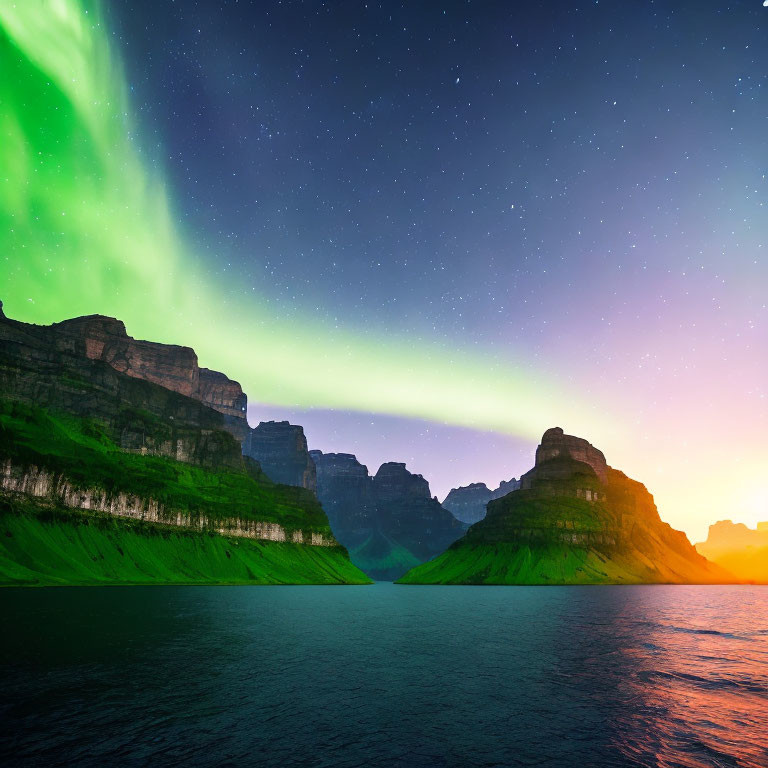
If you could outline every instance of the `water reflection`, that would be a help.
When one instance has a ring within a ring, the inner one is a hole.
[[[108,761],[246,765],[565,766],[767,766],[768,758],[765,713],[768,709],[768,589],[759,587],[476,588],[375,586],[362,587],[54,589],[0,591],[0,607],[10,629],[0,636],[2,759],[6,764],[101,765]]]
[[[628,644],[623,651],[628,665],[636,670],[626,681],[629,696],[637,702],[613,720],[618,746],[627,757],[646,765],[673,766],[696,767],[718,765],[734,765],[764,768],[768,763],[768,617],[764,592],[730,587],[665,588],[659,596],[640,590],[642,613],[626,627],[643,641]],[[678,597],[678,591],[686,595],[682,604]]]

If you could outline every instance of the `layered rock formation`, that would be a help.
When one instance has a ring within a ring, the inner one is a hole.
[[[222,373],[199,367],[196,353],[191,348],[139,340],[129,336],[123,323],[117,319],[98,315],[93,315],[66,320],[48,327],[48,336],[60,350],[104,362],[117,371],[130,377],[142,379],[200,401],[226,416],[225,427],[242,442],[248,430],[246,415],[247,399],[239,383],[231,380]]]
[[[397,578],[409,568],[441,552],[463,532],[463,526],[430,495],[429,484],[423,477],[409,472],[404,463],[384,463],[373,478],[353,454],[324,454],[320,451],[312,451],[311,455],[317,467],[317,495],[328,514],[334,534],[348,549],[353,562],[373,578],[384,580]]]
[[[302,426],[293,425],[286,421],[263,422],[249,431],[243,445],[243,453],[257,460],[269,477],[276,482],[308,489],[314,492],[317,487],[316,468],[308,450],[306,438]]]
[[[502,481],[497,489],[491,490],[483,483],[476,483],[452,489],[442,503],[460,522],[471,525],[485,517],[488,502],[494,499],[499,498],[520,488],[520,481],[513,478],[509,481]]]
[[[595,583],[726,583],[738,580],[732,574],[701,556],[682,534],[661,521],[652,497],[643,485],[607,465],[603,454],[584,440],[564,434],[560,428],[547,430],[536,453],[536,466],[521,478],[521,489],[488,503],[486,518],[471,527],[465,536],[438,557],[404,575],[402,583],[560,584]]]
[[[695,544],[697,551],[709,559],[725,568],[743,580],[758,583],[768,583],[768,522],[759,522],[754,530],[742,523],[734,523],[730,520],[722,520],[710,526],[706,541]]]
[[[89,355],[87,338],[78,333],[60,332],[59,326],[38,326],[13,321],[3,316],[0,320],[0,395],[78,417],[86,418],[100,425],[120,449],[148,455],[157,455],[202,465],[238,468],[242,466],[241,446],[228,427],[228,417],[198,400],[181,394],[181,365],[176,370],[174,390],[138,376],[120,373],[116,367],[97,356],[100,341],[92,341]]]
[[[246,402],[238,385],[222,374],[199,368],[192,350],[131,340],[119,322],[94,317],[50,326],[35,326],[9,320],[0,312],[0,525],[7,532],[0,548],[0,583],[128,583],[155,581],[201,583],[363,583],[367,581],[332,534],[328,520],[313,492],[272,483],[254,460],[243,455],[232,428],[233,420],[246,421],[233,410]],[[116,558],[107,564],[103,554],[108,548]],[[69,549],[60,553],[51,548],[54,541]]]
[[[41,499],[70,509],[94,512],[168,526],[216,533],[231,537],[283,542],[315,546],[338,546],[338,542],[326,533],[295,528],[289,531],[278,522],[225,516],[211,517],[203,511],[192,511],[188,509],[176,509],[153,498],[126,492],[109,490],[101,487],[85,487],[74,484],[69,477],[33,466],[24,466],[7,460],[0,463],[0,492]]]
[[[589,465],[602,483],[607,482],[608,467],[603,453],[590,444],[587,440],[570,435],[566,435],[560,426],[546,430],[536,451],[535,464],[539,465],[555,458],[569,458]],[[527,476],[521,477],[521,487],[525,489],[529,488]]]

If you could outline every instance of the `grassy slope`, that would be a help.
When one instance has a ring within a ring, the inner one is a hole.
[[[499,514],[490,511],[485,520],[471,527],[466,535],[441,555],[409,571],[398,582],[406,584],[602,584],[641,583],[732,583],[734,577],[698,556],[693,548],[678,541],[679,533],[670,540],[666,524],[636,526],[620,546],[573,544],[557,540],[560,535],[608,532],[616,533],[619,508],[613,503],[592,503],[569,497],[542,498],[533,491],[518,491],[497,502]],[[573,529],[557,527],[558,520],[573,523]]]
[[[22,508],[14,501],[15,509],[6,501],[0,503],[0,585],[180,584],[356,584],[369,583],[367,578],[350,562],[343,548],[310,547],[286,543],[264,542],[201,533],[104,516],[97,517],[68,511],[37,508],[25,502]]]
[[[25,466],[34,465],[66,476],[74,486],[101,488],[109,492],[126,492],[146,498],[150,497],[177,510],[205,513],[209,518],[235,517],[280,523],[288,531],[299,529],[332,535],[326,515],[312,493],[304,489],[274,484],[259,471],[212,470],[160,457],[144,456],[123,452],[106,436],[100,425],[64,415],[52,415],[43,409],[16,402],[0,401],[0,457]]]
[[[556,545],[531,547],[527,544],[498,543],[491,545],[465,545],[451,549],[434,559],[408,572],[398,583],[413,584],[447,584],[451,583],[478,584],[578,584],[601,583],[644,583],[650,579],[639,576],[637,567],[622,557],[609,559],[597,551]]]
[[[343,547],[315,547],[226,537],[128,520],[51,508],[50,503],[0,496],[0,584],[217,583],[369,583],[364,574],[351,563]],[[76,487],[99,487],[109,492],[125,492],[156,499],[174,509],[204,514],[210,518],[234,517],[277,522],[289,532],[298,529],[332,535],[324,512],[313,494],[303,489],[274,484],[258,471],[210,470],[159,457],[141,456],[120,451],[96,424],[19,403],[0,401],[0,457],[25,466],[34,465],[66,476]]]

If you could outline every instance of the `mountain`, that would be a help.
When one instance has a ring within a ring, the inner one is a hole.
[[[260,422],[257,427],[250,430],[243,444],[243,453],[257,460],[270,478],[279,483],[305,488],[315,493],[317,485],[315,465],[309,453],[303,427],[285,421]]]
[[[488,502],[520,488],[520,481],[513,478],[509,481],[502,481],[497,489],[491,490],[483,483],[476,483],[452,489],[441,504],[447,509],[461,522],[471,525],[485,517]]]
[[[240,384],[219,372],[199,367],[196,353],[191,348],[134,339],[128,335],[124,323],[114,318],[92,315],[65,320],[50,327],[56,335],[47,334],[45,338],[57,338],[59,347],[75,350],[89,359],[105,362],[114,370],[129,377],[145,380],[199,401],[223,415],[222,426],[240,442],[245,454],[257,460],[270,478],[276,482],[315,490],[315,467],[309,456],[302,427],[282,422],[263,422],[251,429],[247,421],[247,397]]]
[[[521,489],[489,502],[486,517],[472,527],[442,555],[409,571],[399,583],[448,584],[589,584],[612,583],[721,583],[738,581],[733,575],[696,552],[683,533],[662,522],[651,495],[642,484],[608,466],[603,453],[586,441],[555,428],[546,431],[537,450],[535,467],[521,477]]]
[[[383,463],[374,477],[370,476],[367,467],[359,462],[354,455],[343,453],[324,453],[312,450],[310,454],[317,468],[317,489],[318,497],[327,513],[335,536],[349,550],[352,561],[373,578],[381,580],[396,579],[412,567],[427,560],[442,551],[460,536],[465,528],[431,496],[428,482],[420,475],[409,473],[404,463]]]
[[[310,490],[275,484],[240,448],[250,429],[245,420],[245,397],[239,385],[222,374],[199,368],[192,349],[132,340],[119,320],[94,316],[41,327],[6,319],[0,308],[0,584],[174,583],[367,583],[333,535],[323,509]]]
[[[734,523],[729,519],[710,525],[706,541],[695,544],[697,551],[743,580],[758,583],[768,583],[768,522],[758,522],[755,530],[741,523]]]
[[[102,361],[118,372],[130,377],[152,382],[164,388],[199,401],[224,415],[222,425],[240,441],[244,439],[249,429],[246,417],[247,399],[239,383],[231,380],[222,373],[199,367],[197,356],[192,348],[139,340],[129,336],[123,323],[117,319],[98,315],[93,315],[66,320],[45,329],[29,325],[25,330],[29,342],[34,338],[55,345],[60,352],[72,352],[87,359]]]

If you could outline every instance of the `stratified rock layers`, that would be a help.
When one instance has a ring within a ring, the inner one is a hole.
[[[536,466],[521,478],[521,489],[489,502],[486,518],[477,523],[442,555],[406,573],[400,583],[467,584],[584,584],[607,583],[726,583],[736,581],[734,576],[697,553],[684,535],[660,520],[653,498],[642,485],[607,465],[603,454],[583,439],[565,435],[560,428],[548,429],[536,453]]]
[[[107,343],[75,330],[79,326],[75,320],[69,330],[61,331],[62,324],[38,327],[0,317],[0,394],[14,400],[91,420],[99,425],[121,449],[139,454],[161,456],[205,466],[238,468],[242,466],[241,447],[231,428],[231,417],[179,391],[191,388],[193,378],[186,366],[194,354],[184,356],[185,363],[173,366],[169,363],[162,368],[163,376],[152,376],[174,384],[172,388],[150,381],[149,377],[118,372],[121,365],[113,356],[114,365],[101,359]],[[102,327],[100,323],[85,324],[92,329]],[[117,321],[110,321],[106,326],[123,325]]]
[[[192,350],[130,340],[121,323],[106,318],[84,318],[52,326],[34,326],[7,319],[0,311],[0,530],[0,584],[177,583],[368,583],[333,536],[327,518],[313,492],[273,483],[250,457],[243,456],[237,433],[248,436],[244,413],[236,415],[245,397],[237,384],[222,374],[199,368]]]
[[[317,468],[317,490],[319,498],[328,515],[334,535],[349,550],[352,561],[373,578],[384,580],[397,578],[409,568],[441,552],[461,535],[464,527],[430,495],[429,484],[423,477],[409,472],[403,463],[384,463],[373,478],[353,454],[310,452]]]
[[[128,335],[123,323],[117,319],[98,315],[93,315],[67,320],[50,326],[48,331],[58,335],[57,346],[75,354],[83,352],[87,358],[105,362],[117,371],[131,377],[146,380],[178,393],[198,400],[225,415],[225,425],[242,443],[248,428],[246,416],[247,398],[239,383],[218,372],[199,367],[196,353],[192,348],[137,340]]]

